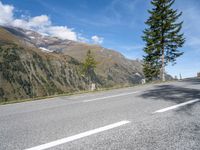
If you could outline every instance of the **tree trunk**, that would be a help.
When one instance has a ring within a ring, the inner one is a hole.
[[[162,38],[161,42],[162,46],[162,67],[161,74],[161,78],[164,83],[165,79],[165,48],[164,43],[165,45],[164,32],[165,34],[164,30],[164,26],[163,28],[164,24],[163,22],[164,20],[162,17]]]
[[[162,50],[162,67],[161,74],[161,78],[163,82],[166,80],[165,77],[165,60],[164,51],[164,47]]]

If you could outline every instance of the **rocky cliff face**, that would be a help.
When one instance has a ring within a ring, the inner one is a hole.
[[[36,32],[22,29],[14,28],[6,28],[6,30],[17,36],[21,40],[24,45],[38,48],[44,52],[56,52],[60,54],[68,55],[76,59],[82,63],[85,58],[86,54],[88,50],[91,50],[92,54],[94,55],[95,59],[98,63],[96,71],[98,75],[102,76],[102,77],[107,79],[106,83],[110,85],[110,84],[135,83],[139,83],[143,77],[142,66],[141,62],[135,60],[131,60],[127,59],[121,54],[113,50],[107,49],[102,47],[98,45],[92,45],[84,43],[74,41],[66,40],[62,40],[54,37],[44,36],[43,36]]]
[[[143,77],[142,70],[142,66],[140,62],[126,59],[123,55],[112,50],[106,49],[96,45],[90,45],[78,42],[66,40],[61,40],[57,38],[43,36],[38,33],[31,31],[21,29],[0,27],[0,100],[8,100],[12,99],[25,98],[58,94],[88,89],[88,82],[92,82],[96,83],[98,87],[109,87],[117,85],[132,84],[140,83]],[[95,76],[96,77],[94,81],[88,81],[86,77],[82,76],[80,72],[83,61],[88,50],[91,50],[95,58],[98,63]]]
[[[1,43],[0,48],[0,85],[1,83],[0,92],[0,99],[13,99],[34,97],[58,94],[76,91],[80,90],[84,90],[88,88],[87,80],[81,76],[80,71],[81,64],[77,61],[71,57],[67,56],[61,56],[57,54],[45,54],[45,55],[33,50],[28,50],[23,47],[13,44],[7,44],[5,45]]]

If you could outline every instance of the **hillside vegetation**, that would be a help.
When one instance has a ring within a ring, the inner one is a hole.
[[[56,54],[52,55],[46,54],[47,55],[42,55],[36,51],[26,50],[24,48],[14,44],[0,44],[0,73],[1,81],[0,94],[0,98],[5,100],[43,96],[58,94],[80,90],[84,90],[87,89],[87,82],[85,78],[81,76],[79,71],[81,66],[81,64],[77,61],[71,57],[67,56],[59,56]]]
[[[66,93],[89,89],[89,83],[95,83],[98,88],[107,87],[112,87],[118,85],[131,85],[140,83],[143,76],[140,62],[126,59],[124,56],[115,51],[106,49],[96,45],[92,45],[71,41],[65,41],[49,37],[44,37],[46,41],[42,41],[44,38],[37,33],[34,33],[35,37],[33,41],[24,33],[28,32],[21,29],[0,27],[0,102],[5,101],[52,95]],[[92,81],[88,81],[86,77],[81,74],[82,67],[82,63],[84,60],[88,50],[90,49],[97,62],[97,67],[94,74],[90,74],[92,77]],[[38,47],[44,47],[53,51],[54,52],[44,52]],[[40,44],[36,40],[38,36],[40,39]]]

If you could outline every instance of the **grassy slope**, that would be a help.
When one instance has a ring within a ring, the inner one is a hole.
[[[91,45],[76,43],[74,45],[70,45],[68,50],[64,51],[65,55],[61,54],[53,53],[46,53],[42,52],[38,49],[31,46],[27,43],[18,37],[12,34],[6,30],[0,27],[0,48],[1,46],[0,55],[0,101],[6,103],[10,100],[17,99],[25,99],[33,97],[44,97],[52,95],[56,95],[66,93],[71,93],[75,91],[80,91],[88,89],[88,84],[85,78],[80,75],[80,69],[81,65],[79,61],[83,61],[84,58],[88,49],[91,49],[98,63],[97,72],[98,75],[101,80],[101,83],[96,83],[100,86],[106,87],[117,86],[124,86],[131,85],[128,83],[136,83],[140,80],[133,76],[137,72],[141,72],[141,64],[138,62],[133,62],[126,59],[120,54],[111,50],[105,49],[99,46],[95,45]],[[75,57],[78,61],[67,55],[68,54]]]
[[[85,58],[86,54],[88,50],[91,50],[98,64],[97,63],[97,68],[96,70],[97,74],[98,74],[107,79],[107,82],[111,84],[130,84],[139,83],[143,75],[142,70],[142,66],[141,62],[126,59],[124,56],[119,53],[115,51],[103,48],[101,46],[95,45],[90,45],[82,43],[71,43],[63,50],[64,54],[67,54],[82,62]],[[138,73],[142,76],[140,78],[133,74]]]
[[[0,28],[0,101],[7,101],[13,99],[21,99],[25,98],[46,96],[50,95],[59,94],[76,91],[83,90],[87,87],[87,81],[80,74],[80,70],[81,64],[70,56],[53,53],[44,53],[39,50],[35,48],[25,47],[15,36],[4,30]]]

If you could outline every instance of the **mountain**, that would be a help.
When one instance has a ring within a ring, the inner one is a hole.
[[[70,40],[62,40],[55,37],[44,36],[40,34],[33,31],[16,28],[6,28],[7,30],[15,35],[17,35],[24,45],[29,46],[35,47],[47,52],[48,51],[52,51],[66,55],[68,55],[80,61],[82,63],[85,58],[86,54],[88,50],[91,50],[93,55],[94,55],[95,59],[98,63],[96,71],[98,75],[102,77],[106,82],[104,83],[109,86],[113,84],[129,84],[140,83],[140,81],[143,77],[142,68],[141,62],[140,62],[133,60],[129,60],[119,53],[113,50],[110,50],[102,47],[98,45],[92,45],[84,43],[72,41]]]
[[[91,50],[98,64],[96,70],[95,79],[90,82],[96,83],[97,87],[110,87],[118,85],[127,85],[140,83],[143,78],[142,67],[141,62],[127,59],[122,55],[116,51],[104,48],[98,45],[92,45],[75,41],[63,40],[53,37],[42,35],[34,31],[11,27],[0,27],[0,99],[5,100],[34,97],[58,94],[88,89],[88,81],[80,72],[82,64],[88,50]]]

